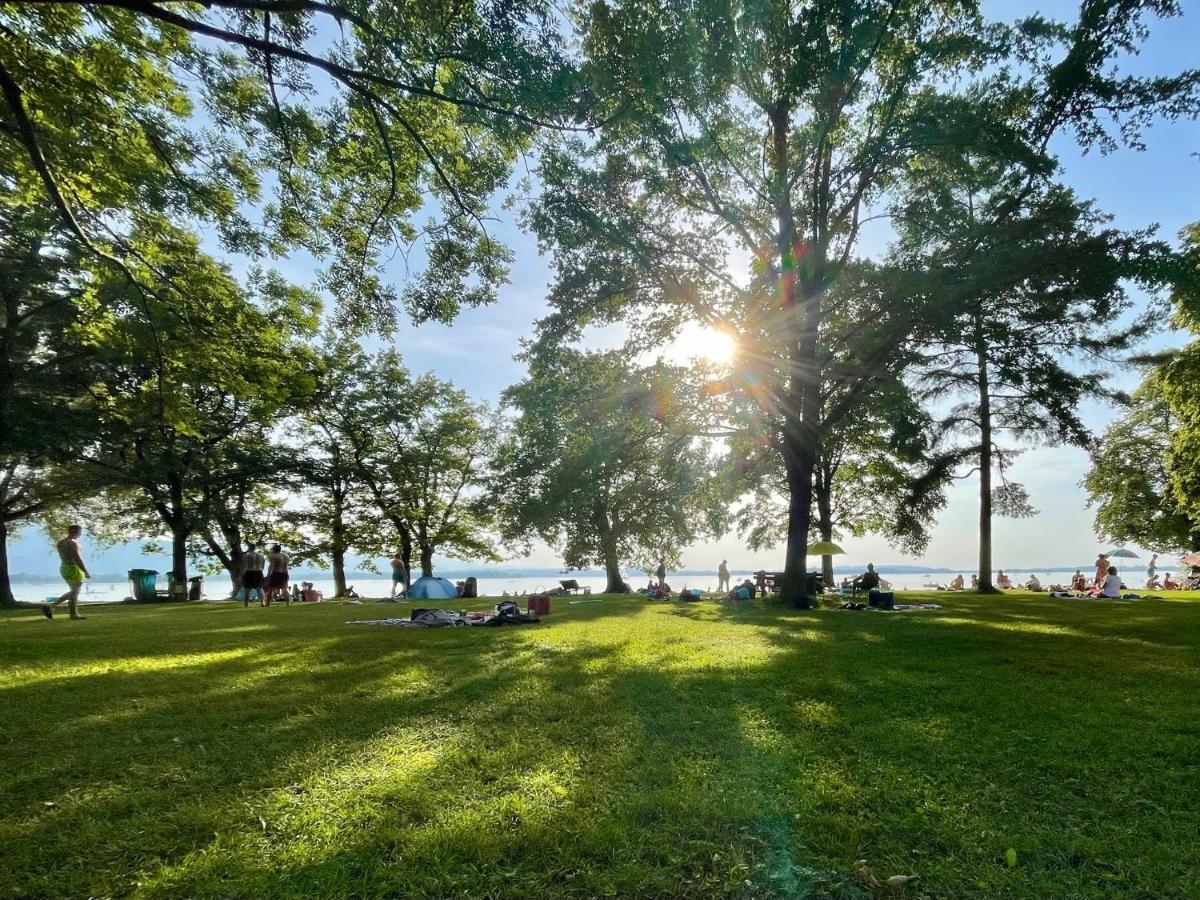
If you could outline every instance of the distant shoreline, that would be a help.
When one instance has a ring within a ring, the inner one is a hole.
[[[569,571],[544,568],[514,569],[478,568],[435,569],[435,575],[453,580],[474,576],[481,579],[498,580],[513,578],[539,578],[605,577],[605,571],[597,569]],[[969,574],[975,571],[974,567],[953,568],[878,564],[874,568],[882,575],[940,575]],[[1082,571],[1089,572],[1093,569],[1091,562],[1083,565],[1046,567],[1032,566],[1004,566],[1009,573],[1050,573]],[[18,573],[10,576],[10,584],[34,585],[62,583],[58,574]],[[328,570],[303,568],[292,570],[292,579],[327,580],[333,576]],[[126,573],[100,573],[89,580],[91,584],[120,584],[129,581]],[[670,577],[692,577],[715,576],[717,570],[689,568],[669,571]],[[388,575],[357,570],[346,573],[347,580],[391,580]],[[834,566],[834,575],[850,575],[862,573],[865,566]],[[1131,560],[1122,568],[1135,569],[1145,566],[1142,560]],[[733,575],[749,575],[758,570],[739,568],[730,570]],[[635,569],[626,569],[626,575],[649,577],[650,573]],[[206,581],[228,580],[224,573],[204,576]],[[159,572],[160,579],[165,583],[165,572]],[[810,566],[810,570],[818,570],[820,566]]]

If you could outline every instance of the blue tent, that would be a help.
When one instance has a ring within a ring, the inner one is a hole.
[[[447,599],[456,598],[458,594],[454,584],[444,578],[433,576],[423,576],[411,584],[409,594],[411,599]]]

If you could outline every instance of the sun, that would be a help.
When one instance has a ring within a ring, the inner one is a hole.
[[[737,349],[737,342],[730,334],[705,326],[693,324],[684,327],[674,343],[677,352],[687,357],[703,359],[716,364],[727,364],[731,362]]]

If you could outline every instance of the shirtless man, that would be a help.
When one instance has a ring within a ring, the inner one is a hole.
[[[269,606],[274,599],[290,602],[288,591],[289,571],[289,559],[279,544],[273,544],[268,558],[269,570],[267,575],[266,592],[266,602]]]
[[[242,558],[242,565],[241,586],[244,592],[244,606],[248,606],[252,592],[261,605],[266,605],[266,599],[263,592],[264,579],[263,572],[265,561],[262,553],[258,552],[255,542],[247,542],[247,549]]]
[[[43,605],[42,612],[48,618],[53,618],[53,607],[67,600],[71,619],[84,619],[77,611],[78,596],[84,580],[91,577],[82,557],[79,541],[83,529],[80,525],[74,524],[69,526],[67,536],[57,542],[56,548],[60,558],[60,574],[67,583],[69,590],[52,603]]]

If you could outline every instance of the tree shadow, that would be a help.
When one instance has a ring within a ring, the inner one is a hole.
[[[442,896],[465,891],[501,896],[858,896],[852,861],[868,857],[880,872],[918,870],[935,895],[1037,895],[1003,862],[1005,847],[1034,835],[1047,847],[1040,865],[1054,895],[1102,887],[1098,873],[1116,856],[1137,856],[1149,880],[1124,882],[1133,892],[1180,893],[1195,855],[1162,838],[1186,823],[1181,799],[1197,795],[1183,762],[1198,736],[1188,709],[1200,676],[1183,648],[1195,645],[1199,620],[1138,612],[1138,644],[1120,644],[1107,661],[1100,651],[1120,621],[1112,611],[1074,616],[1049,607],[987,607],[969,598],[926,614],[793,613],[761,607],[588,605],[529,628],[427,630],[343,626],[360,608],[248,621],[245,614],[173,616],[158,643],[118,629],[54,644],[88,672],[5,684],[5,743],[54,747],[53,765],[9,768],[0,787],[1,837],[11,852],[0,872],[0,893],[198,896],[351,895]],[[1118,833],[1131,795],[1161,808],[1138,813],[1143,837]],[[1016,630],[1032,615],[1062,631]],[[1130,704],[1130,692],[1152,690],[1155,699]]]

